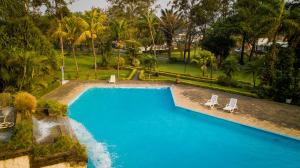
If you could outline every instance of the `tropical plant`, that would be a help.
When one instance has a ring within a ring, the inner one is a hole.
[[[15,107],[18,112],[24,113],[28,116],[36,110],[37,102],[36,98],[30,94],[26,92],[19,92],[15,97]]]
[[[5,87],[13,87],[19,90],[28,90],[28,91],[32,90],[35,86],[39,86],[43,87],[44,83],[42,79],[51,74],[53,70],[53,68],[50,64],[49,58],[46,57],[35,52],[27,52],[22,50],[18,50],[14,48],[13,49],[5,50],[0,54],[0,80],[4,86],[2,89],[5,89]]]
[[[160,24],[160,28],[161,30],[164,34],[166,42],[168,46],[168,56],[170,62],[173,46],[173,41],[175,34],[175,33],[178,29],[182,27],[182,23],[181,17],[177,12],[172,9],[163,9],[165,10],[161,10]]]
[[[232,79],[233,73],[234,73],[240,70],[237,59],[235,57],[231,56],[227,57],[223,63],[221,68],[224,72],[226,76],[228,79]]]
[[[245,68],[245,72],[250,73],[252,74],[253,86],[256,87],[256,81],[259,75],[262,73],[263,69],[263,61],[258,59],[256,60],[254,60],[247,63]]]
[[[201,50],[199,53],[199,55],[196,55],[192,60],[192,62],[196,63],[200,68],[202,71],[202,76],[204,76],[207,69],[208,64],[210,63],[210,67],[212,71],[213,66],[212,66],[214,63],[216,59],[213,53],[210,52],[206,50]]]
[[[156,54],[156,49],[155,38],[156,34],[155,27],[159,24],[157,16],[156,17],[153,13],[153,11],[149,10],[146,12],[147,13],[143,15],[143,19],[146,21],[148,29],[149,29],[150,34],[152,42],[152,46],[154,47],[152,47],[154,50],[154,56],[157,57]]]
[[[290,9],[286,9],[286,7],[287,1],[283,0],[275,0],[271,1],[264,1],[261,6],[260,13],[261,11],[262,24],[268,27],[269,28],[267,34],[271,43],[271,47],[269,52],[266,56],[266,68],[264,74],[264,82],[267,83],[272,84],[274,78],[276,58],[278,53],[277,42],[277,37],[283,32],[288,32],[290,28],[291,29],[300,29],[300,23],[296,20],[294,18],[290,18],[289,15],[291,14]]]
[[[76,67],[77,78],[78,76],[79,78],[79,69],[77,60],[76,55],[76,50],[75,48],[76,46],[79,42],[80,30],[82,25],[81,25],[82,23],[79,18],[75,16],[70,16],[72,17],[68,17],[64,18],[64,25],[67,35],[66,33],[66,38],[68,41],[72,49],[72,53]]]
[[[61,51],[62,65],[63,68],[65,66],[64,51],[64,39],[67,35],[68,34],[64,31],[63,27],[62,22],[61,20],[57,20],[58,26],[54,31],[52,35],[53,38],[58,39],[59,39]]]
[[[96,35],[100,33],[98,32],[102,32],[106,29],[106,25],[105,24],[107,20],[107,17],[101,10],[94,8],[92,10],[88,11],[86,11],[83,19],[80,19],[80,26],[81,24],[83,28],[83,32],[80,36],[78,40],[78,42],[86,41],[87,39],[91,39],[91,45],[93,53],[94,59],[94,67],[95,77],[96,79],[97,65],[97,61],[95,45],[95,39],[97,39],[99,37]]]
[[[150,76],[152,72],[153,69],[155,69],[155,66],[157,62],[156,58],[150,55],[145,55],[143,59],[143,63],[148,71],[149,71],[149,79],[150,77]]]
[[[11,105],[12,101],[12,98],[10,93],[0,93],[0,108],[6,107]]]
[[[118,79],[120,75],[119,69],[120,71],[120,54],[121,50],[124,46],[123,45],[124,42],[121,40],[124,40],[126,35],[126,31],[127,23],[125,20],[115,20],[112,24],[112,29],[113,37],[116,42],[116,47],[118,50],[118,54],[117,69]]]

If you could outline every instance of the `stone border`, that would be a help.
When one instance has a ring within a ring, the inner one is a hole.
[[[234,114],[222,112],[221,110],[211,109],[206,108],[202,106],[199,102],[192,102],[185,96],[181,94],[182,88],[178,87],[175,85],[167,83],[122,83],[113,85],[104,83],[80,83],[73,88],[72,92],[67,94],[61,100],[60,98],[61,103],[69,104],[70,105],[80,97],[87,89],[94,88],[151,88],[155,88],[168,87],[172,88],[172,92],[173,100],[176,105],[177,106],[207,115],[232,122],[246,126],[259,129],[264,131],[269,132],[287,137],[294,139],[300,140],[300,130],[296,130],[291,128],[283,127],[277,125],[271,122],[267,121],[262,121],[250,116],[238,116]]]

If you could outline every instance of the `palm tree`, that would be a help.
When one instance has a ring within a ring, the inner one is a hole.
[[[181,26],[181,19],[180,15],[177,14],[177,12],[174,12],[173,9],[163,9],[165,10],[161,10],[160,25],[161,30],[164,34],[168,47],[168,55],[169,61],[171,57],[173,40],[176,30],[178,30]]]
[[[154,69],[157,62],[157,59],[154,57],[150,55],[146,55],[143,60],[144,64],[147,68],[149,72],[148,75],[149,73],[149,78],[150,80],[150,76],[151,74],[153,69]]]
[[[261,18],[261,23],[262,25],[266,25],[269,29],[267,35],[268,33],[269,38],[272,43],[270,51],[267,55],[267,63],[266,61],[267,66],[266,71],[264,74],[264,79],[271,84],[274,76],[275,68],[275,63],[277,51],[276,48],[276,40],[277,38],[283,31],[286,32],[290,29],[299,29],[300,27],[299,23],[295,20],[288,17],[290,13],[289,9],[286,9],[286,5],[287,1],[283,0],[274,0],[272,1],[267,1],[262,3],[261,8],[262,15]]]
[[[114,35],[114,40],[116,40],[118,51],[117,69],[118,78],[119,78],[120,60],[120,52],[123,47],[122,42],[123,44],[122,40],[124,40],[125,36],[126,26],[127,28],[127,22],[124,20],[115,20],[113,23],[112,27],[113,37]]]
[[[92,48],[94,59],[94,63],[95,77],[96,79],[97,63],[96,54],[95,43],[95,39],[98,39],[97,34],[99,34],[99,32],[103,32],[105,29],[106,28],[105,23],[107,19],[107,16],[102,12],[98,9],[94,8],[92,10],[88,11],[86,11],[83,19],[80,19],[80,25],[82,25],[84,31],[83,32],[80,36],[78,40],[78,42],[86,41],[87,39],[91,39]]]
[[[60,43],[61,52],[62,60],[62,67],[64,68],[65,63],[64,58],[64,37],[66,37],[67,33],[65,32],[63,28],[62,21],[60,20],[56,21],[58,22],[58,26],[54,31],[52,35],[53,38],[58,39],[59,39]]]
[[[224,72],[227,78],[231,80],[232,78],[233,73],[237,71],[239,71],[239,65],[237,59],[231,56],[230,56],[228,57],[227,57],[225,61],[223,63],[221,68]]]
[[[74,16],[72,16],[64,19],[64,24],[66,32],[67,33],[66,38],[68,41],[72,49],[72,53],[76,67],[77,78],[78,76],[79,78],[79,69],[77,60],[75,50],[76,45],[78,42],[78,37],[79,39],[81,25],[79,24],[81,23],[78,17]]]
[[[202,51],[200,51],[199,55],[196,55],[192,61],[193,62],[197,64],[200,68],[202,71],[202,76],[206,75],[205,74],[205,70],[207,69],[208,64],[210,64],[211,71],[211,73],[213,68],[212,66],[216,59],[215,58],[214,54],[208,51],[204,50]]]
[[[156,54],[155,37],[155,33],[156,34],[155,28],[158,24],[158,20],[156,16],[154,15],[152,11],[147,11],[147,12],[144,16],[143,14],[143,19],[146,21],[148,29],[149,29],[150,34],[152,42],[152,44],[154,48],[154,54],[155,58],[157,57]]]
[[[256,85],[256,80],[258,76],[262,71],[263,66],[263,62],[260,60],[253,60],[255,61],[248,62],[246,65],[245,70],[247,73],[251,73],[252,74],[253,84],[254,88]]]

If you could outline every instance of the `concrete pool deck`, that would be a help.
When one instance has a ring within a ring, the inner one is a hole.
[[[174,85],[169,83],[157,82],[122,81],[116,85],[108,84],[104,81],[72,81],[48,93],[42,98],[56,100],[64,104],[69,104],[84,91],[89,88],[98,87],[171,87],[172,89],[174,100],[177,106],[193,110],[205,114],[251,126],[294,137],[300,139],[300,107],[296,106],[279,103],[267,100],[247,97],[213,90],[190,86],[182,85]],[[239,110],[234,113],[228,113],[221,110],[228,102],[231,97],[237,98]],[[207,108],[201,105],[209,99],[212,93],[219,95],[219,104],[221,105],[214,109]]]

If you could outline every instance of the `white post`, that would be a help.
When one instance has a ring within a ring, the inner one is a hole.
[[[64,67],[62,65],[61,67],[62,79],[61,83],[63,86],[64,82]]]

